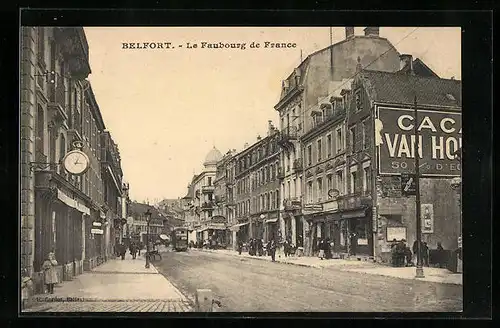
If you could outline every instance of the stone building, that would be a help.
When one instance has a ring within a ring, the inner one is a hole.
[[[21,258],[23,299],[34,293],[43,293],[44,284],[41,266],[50,251],[54,251],[59,264],[58,269],[60,281],[71,280],[73,276],[106,260],[106,237],[110,226],[106,220],[107,205],[104,196],[102,176],[100,136],[105,127],[89,83],[86,78],[91,72],[88,60],[88,46],[83,28],[75,27],[23,27],[21,31],[21,91],[20,95],[21,115],[20,165],[21,169]],[[76,146],[75,141],[79,142],[91,162],[87,172],[80,176],[69,175],[62,165],[62,158]],[[101,223],[103,235],[90,233],[94,222]]]
[[[234,181],[234,177],[230,176],[235,171],[230,169],[230,163],[232,163],[233,154],[235,153],[235,150],[229,150],[216,165],[216,176],[214,182],[214,187],[215,207],[214,216],[219,216],[217,223],[221,225],[230,226],[234,224],[235,216],[235,211],[234,206],[230,206],[230,205],[234,198],[232,184],[228,181]],[[225,239],[227,247],[233,247],[233,235],[230,230],[226,230],[226,235]]]
[[[303,146],[300,141],[300,137],[315,127],[315,113],[316,107],[324,98],[329,97],[329,92],[333,86],[353,77],[355,73],[358,57],[361,57],[361,65],[365,68],[376,70],[392,72],[399,70],[399,54],[393,46],[386,38],[380,37],[378,27],[367,27],[364,35],[354,35],[354,27],[346,27],[346,39],[309,55],[282,83],[282,91],[278,103],[274,106],[280,117],[280,137],[279,144],[282,149],[280,164],[283,170],[279,173],[282,182],[280,190],[284,200],[280,210],[286,216],[280,218],[280,226],[283,234],[291,235],[293,243],[307,250],[312,250],[312,245],[309,245],[311,234],[311,228],[302,215],[303,201],[304,179],[302,169],[304,165]],[[289,210],[285,212],[285,204]],[[307,238],[297,238],[303,235]]]
[[[139,241],[146,245],[149,237],[149,242],[155,242],[159,239],[159,235],[165,233],[169,235],[169,231],[165,231],[164,222],[166,219],[161,212],[157,210],[154,206],[147,204],[136,202],[131,202],[129,209],[129,221],[128,225],[129,231],[129,235],[127,238],[134,241]],[[145,214],[148,210],[152,213],[150,222],[149,223],[149,236],[148,233],[148,225]]]
[[[214,147],[207,155],[203,164],[204,168],[200,174],[196,175],[192,182],[194,193],[193,201],[195,218],[195,224],[200,227],[197,230],[197,241],[204,241],[212,238],[220,240],[221,243],[225,242],[225,227],[218,219],[213,219],[216,207],[214,194],[215,188],[214,183],[216,175],[216,166],[222,155],[219,150]],[[218,222],[213,222],[215,220]]]
[[[266,241],[272,238],[279,239],[278,219],[279,215],[280,197],[278,174],[279,162],[278,132],[269,120],[268,135],[264,138],[258,137],[256,142],[250,146],[246,145],[245,149],[234,156],[235,170],[234,180],[235,186],[234,200],[236,204],[237,224],[232,226],[231,230],[236,232],[237,239],[245,242],[250,238],[264,239]]]
[[[366,70],[362,70],[352,83],[352,96],[347,115],[347,125],[348,129],[346,166],[349,174],[347,186],[348,197],[343,199],[342,216],[347,218],[346,229],[354,234],[350,244],[355,253],[373,256],[379,261],[388,261],[390,257],[390,242],[394,239],[398,240],[405,239],[411,247],[416,238],[415,195],[405,196],[402,190],[402,174],[415,174],[415,156],[414,111],[417,107],[419,138],[419,152],[422,238],[432,250],[440,241],[445,249],[452,250],[458,248],[458,240],[461,234],[460,194],[454,191],[454,178],[461,177],[460,161],[455,158],[455,153],[461,149],[461,81],[441,79],[419,60],[413,60],[410,55],[401,55],[401,71],[394,73]]]

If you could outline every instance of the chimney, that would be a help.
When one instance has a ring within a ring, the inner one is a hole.
[[[379,27],[367,27],[364,29],[365,35],[366,36],[374,36],[378,37],[379,35]]]
[[[257,137],[257,141],[260,141],[261,140],[261,136],[259,134]]]
[[[345,27],[346,40],[347,39],[349,39],[354,37],[354,27]]]
[[[413,62],[412,55],[408,54],[401,54],[400,57],[400,68],[401,70],[406,68],[408,67],[410,73],[413,73]]]

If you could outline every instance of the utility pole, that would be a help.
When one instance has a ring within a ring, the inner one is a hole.
[[[417,98],[415,94],[414,103],[414,130],[415,138],[414,147],[415,169],[415,176],[416,198],[416,229],[417,249],[417,253],[416,278],[424,278],[421,249],[422,238],[421,217],[421,211],[420,188],[420,166],[419,161],[420,151],[419,153],[420,144],[419,146],[418,123]]]

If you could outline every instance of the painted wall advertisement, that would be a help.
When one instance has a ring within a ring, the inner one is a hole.
[[[461,113],[457,112],[430,110],[419,109],[417,126],[419,134],[418,145],[418,151],[420,163],[420,175],[425,176],[461,176],[461,163],[456,158],[456,153],[462,146]],[[398,175],[402,173],[415,173],[415,141],[414,126],[415,122],[413,109],[407,109],[383,107],[379,107],[376,123],[375,139],[378,147],[379,163],[379,174]]]

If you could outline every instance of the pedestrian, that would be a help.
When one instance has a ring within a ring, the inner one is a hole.
[[[130,255],[131,254],[133,259],[136,259],[137,251],[137,246],[132,242],[129,247],[130,251]]]
[[[241,255],[243,247],[243,243],[242,240],[238,240],[237,246],[238,248],[238,254]]]
[[[54,286],[58,281],[57,272],[55,267],[59,264],[55,258],[55,254],[54,252],[50,252],[47,258],[44,262],[42,266],[42,268],[44,272],[45,283],[47,287],[47,292],[51,294],[55,293],[54,292]]]
[[[251,256],[255,255],[254,250],[254,242],[253,238],[250,238],[249,243],[249,255]]]
[[[439,268],[442,268],[444,266],[445,262],[445,251],[440,241],[437,244],[436,254],[437,252],[437,261]]]
[[[331,259],[332,257],[331,242],[329,238],[327,238],[324,245],[325,249],[325,255],[326,259]]]
[[[125,258],[126,251],[126,247],[123,243],[121,244],[120,245],[120,252],[121,260],[124,260]]]
[[[290,250],[289,249],[289,245],[288,240],[285,240],[283,243],[283,249],[285,258],[287,258],[289,254]]]
[[[263,254],[263,239],[258,239],[258,256],[262,256]]]
[[[270,253],[272,262],[275,262],[276,245],[275,241],[273,240],[275,239],[271,240],[269,248],[270,249]]]
[[[324,240],[321,238],[319,241],[318,247],[319,249],[319,255],[318,255],[321,260],[323,260],[325,256],[325,248],[324,244],[325,244]]]
[[[423,265],[428,267],[429,265],[429,250],[428,246],[426,242],[423,243],[422,252],[422,257]]]

